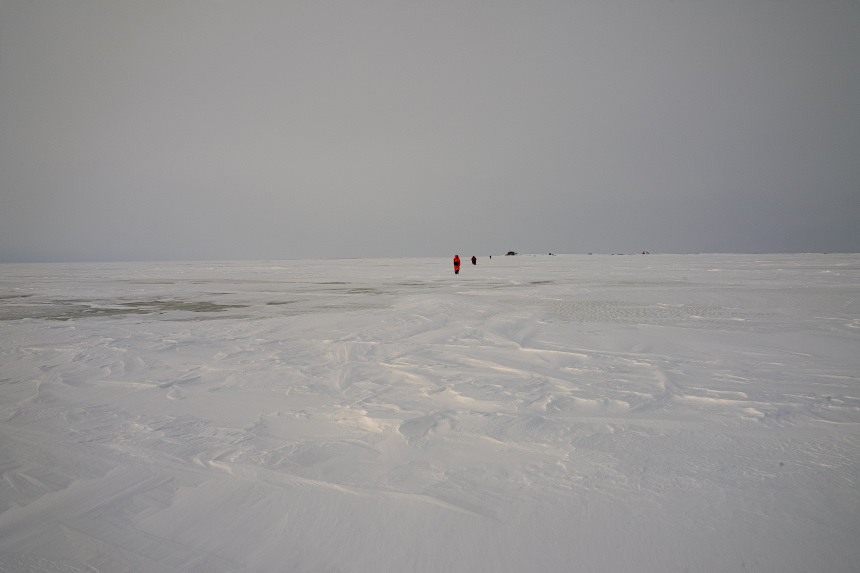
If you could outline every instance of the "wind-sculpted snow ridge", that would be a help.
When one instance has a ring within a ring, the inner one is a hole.
[[[623,257],[558,255],[483,259],[454,276],[446,260],[424,259],[167,264],[1,265],[0,279],[0,571],[180,571],[281,571],[855,571],[860,554],[855,538],[860,526],[860,357],[860,255],[724,255]]]

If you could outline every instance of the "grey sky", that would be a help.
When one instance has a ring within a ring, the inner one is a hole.
[[[0,0],[0,261],[281,258],[481,255],[505,252],[661,252],[860,251],[860,1],[790,0],[392,1]]]

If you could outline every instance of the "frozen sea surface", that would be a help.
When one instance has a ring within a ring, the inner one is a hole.
[[[0,571],[132,572],[322,571],[694,571],[855,572],[860,561],[860,254],[796,255],[497,256],[453,274],[449,259],[387,259],[181,263],[0,265]]]

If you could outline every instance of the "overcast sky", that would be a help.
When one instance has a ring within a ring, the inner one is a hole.
[[[411,0],[290,1],[286,0],[0,0],[0,261],[252,259],[482,255],[513,251],[542,253],[860,251],[860,2],[853,0]]]

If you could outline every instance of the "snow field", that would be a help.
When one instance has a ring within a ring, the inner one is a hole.
[[[812,571],[855,571],[860,520],[860,396],[857,389],[860,256],[810,255],[484,256],[455,276],[446,260],[426,259],[0,266],[0,571]]]

